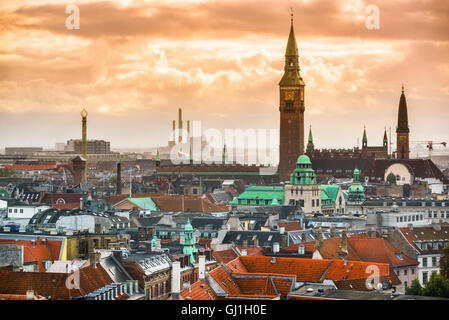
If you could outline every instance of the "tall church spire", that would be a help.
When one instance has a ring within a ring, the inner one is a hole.
[[[398,159],[409,159],[409,135],[410,131],[408,123],[408,116],[407,105],[404,91],[404,85],[402,85],[401,95],[400,98],[398,114],[398,122],[396,131],[397,135],[397,149],[396,151]]]
[[[311,127],[310,125],[308,140],[307,148],[306,149],[306,153],[308,153],[308,154],[314,151],[314,146],[312,132]]]
[[[299,56],[297,43],[294,30],[293,21],[293,13],[291,13],[291,26],[285,54],[285,59],[284,74],[279,84],[280,85],[304,85],[303,80],[300,75]]]
[[[366,126],[364,126],[364,131],[362,141],[362,147],[365,148],[367,147],[367,137],[366,130]]]

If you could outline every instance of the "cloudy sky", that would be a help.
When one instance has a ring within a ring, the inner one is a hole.
[[[84,105],[88,111],[88,139],[110,139],[112,148],[143,148],[166,144],[179,107],[183,107],[184,119],[201,120],[204,128],[278,129],[279,125],[279,98],[278,83],[282,75],[285,49],[290,25],[290,6],[294,11],[294,26],[300,54],[301,73],[306,85],[306,126],[312,125],[316,147],[353,147],[360,140],[366,124],[369,145],[381,145],[384,127],[391,127],[394,132],[401,87],[405,83],[412,140],[449,140],[449,1],[433,0],[341,0],[239,0],[110,0],[106,1],[86,0],[1,0],[0,8],[0,149],[6,146],[35,146],[54,147],[55,143],[81,137],[80,112]],[[66,8],[73,2],[80,9],[80,29],[70,30],[66,28]],[[369,30],[366,25],[368,5],[378,5],[380,16],[380,29]]]

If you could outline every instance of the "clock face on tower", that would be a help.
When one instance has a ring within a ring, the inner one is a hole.
[[[293,101],[294,99],[294,92],[292,91],[285,91],[285,100],[289,101]]]
[[[399,138],[400,142],[406,142],[407,138],[406,136],[400,136]]]

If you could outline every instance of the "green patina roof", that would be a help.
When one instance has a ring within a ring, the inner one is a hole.
[[[308,141],[309,143],[313,144],[313,139],[311,127],[310,126]]]
[[[325,192],[333,202],[336,202],[337,197],[340,187],[337,185],[321,185],[321,190]]]
[[[9,193],[5,190],[4,189],[0,189],[0,196],[5,197],[9,197]]]
[[[304,155],[299,156],[297,160],[297,164],[311,164],[311,160],[310,159],[307,155],[303,154]]]
[[[190,222],[190,221],[189,217],[188,220],[185,226],[185,229],[183,230],[188,231],[193,231],[193,228]]]
[[[239,204],[239,200],[244,200],[249,201],[248,205],[255,204],[250,202],[257,200],[269,201],[269,204],[275,204],[276,201],[280,204],[284,203],[284,187],[256,186],[252,186],[246,188],[244,192],[230,202],[230,204],[236,205]]]
[[[158,211],[160,211],[155,202],[149,197],[144,197],[146,198],[128,198],[128,202],[129,201],[133,203],[139,207],[145,210]]]
[[[365,127],[364,130],[362,142],[367,142],[367,138],[366,129]]]

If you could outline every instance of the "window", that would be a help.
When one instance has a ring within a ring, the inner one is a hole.
[[[407,276],[407,272],[408,274],[407,270],[404,270],[404,276]]]
[[[14,213],[17,213],[17,209],[14,209]]]
[[[428,280],[428,272],[423,272],[423,284],[426,284]]]
[[[414,275],[415,273],[415,269],[411,269],[411,274]]]
[[[315,205],[315,202],[313,198],[312,200],[312,207],[316,206]]]
[[[427,258],[422,258],[423,267],[427,267]]]
[[[436,267],[437,265],[437,258],[436,257],[432,257],[432,266]]]
[[[23,213],[23,209],[20,209],[20,213]]]
[[[404,284],[405,288],[408,288],[408,284],[407,281],[404,281]]]
[[[14,211],[11,209],[9,209],[9,213],[12,213]]]

